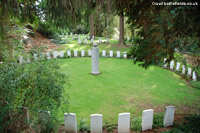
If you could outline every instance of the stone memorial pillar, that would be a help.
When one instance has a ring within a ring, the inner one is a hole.
[[[99,69],[99,48],[97,47],[97,43],[94,43],[92,49],[92,70],[91,74],[96,75],[100,74]]]

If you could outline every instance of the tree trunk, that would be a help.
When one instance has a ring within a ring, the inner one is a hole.
[[[107,5],[107,13],[106,17],[107,23],[106,28],[107,26],[107,38],[109,38],[109,30],[110,26],[109,28],[110,16],[110,0],[106,1],[108,2]]]
[[[120,28],[119,41],[119,45],[125,45],[124,34],[124,18],[123,11],[120,15],[120,21],[119,19],[120,23],[119,26],[120,24]]]
[[[91,12],[90,17],[90,35],[91,39],[93,35],[94,37],[94,29],[93,18],[93,14]]]

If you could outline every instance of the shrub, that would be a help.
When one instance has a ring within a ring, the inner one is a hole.
[[[200,89],[200,81],[192,81],[190,82],[193,87],[197,89]]]
[[[66,76],[58,72],[59,68],[57,64],[53,62],[39,61],[39,60],[29,64],[22,64],[16,63],[16,59],[11,58],[7,58],[6,62],[0,63],[0,100],[1,98],[0,105],[1,108],[0,113],[0,132],[20,132],[24,130],[30,126],[27,125],[31,125],[37,128],[38,126],[33,125],[39,123],[39,110],[47,110],[52,112],[56,110],[60,106],[61,100],[65,96],[63,84],[66,83]],[[46,129],[43,131],[52,131],[55,126],[60,123],[56,123],[53,115],[47,123],[49,124],[43,123]],[[27,110],[28,110],[30,118],[27,118]],[[51,124],[52,121],[54,126],[51,126],[50,122]],[[46,125],[51,127],[46,127]]]
[[[140,116],[139,118],[135,118],[131,120],[131,130],[137,131],[141,131],[142,129],[142,124],[141,126],[142,120],[142,119]]]
[[[164,114],[163,113],[159,114],[155,113],[153,119],[153,128],[162,127],[164,127],[163,123],[164,119]]]
[[[164,133],[175,133],[177,132],[184,133],[182,132],[187,133],[199,133],[200,131],[200,120],[199,122],[200,118],[200,115],[191,115],[193,116],[189,116],[185,117],[186,121],[178,127],[176,128],[171,129],[171,130]]]
[[[90,126],[86,123],[87,121],[87,119],[80,119],[79,123],[78,124],[78,130],[81,131],[90,131]]]

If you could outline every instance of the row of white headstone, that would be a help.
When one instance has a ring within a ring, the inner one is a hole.
[[[132,40],[130,40],[130,37],[127,37],[127,41],[131,41],[133,42],[133,38]],[[72,31],[70,35],[72,36],[72,41],[74,38]],[[83,40],[85,40],[85,34],[82,34],[83,36]],[[76,37],[77,35],[79,40],[79,36],[80,34],[75,34]],[[99,43],[101,43],[101,38],[99,38]],[[107,38],[107,43],[109,43],[109,38]],[[66,32],[67,38],[69,36],[68,32],[67,34]],[[64,37],[64,33],[62,33],[62,37]],[[90,40],[90,36],[88,36],[88,40]],[[119,40],[119,38],[115,38],[115,40]],[[92,36],[92,39],[94,39],[94,36]]]
[[[173,70],[175,69],[176,71],[180,71],[180,68],[181,64],[178,62],[177,62],[175,67],[175,62],[172,60],[170,63],[170,69]],[[187,75],[188,77],[192,77],[193,81],[196,81],[197,80],[196,73],[194,70],[192,73],[192,68],[188,68]],[[182,70],[181,73],[185,75],[186,73],[186,69],[185,65],[182,65]],[[167,63],[166,63],[164,65],[165,69],[167,67]],[[164,62],[166,62],[166,60],[168,59],[164,59]]]
[[[46,58],[49,59],[56,58],[61,57],[59,58],[64,58],[65,51],[53,51],[52,54],[54,56],[51,56],[51,52],[46,52]],[[108,55],[106,54],[106,50],[102,50],[102,57],[114,57],[114,52],[111,50],[110,50]],[[39,57],[38,54],[34,54],[33,56],[34,60],[44,60],[45,58],[45,57],[44,53],[41,53]],[[28,56],[27,55],[27,60],[26,62],[23,56],[19,56],[19,60],[20,64],[23,63],[28,62],[26,63],[30,63],[31,61],[30,57]],[[78,57],[78,51],[76,50],[72,51],[74,52],[73,56],[72,53],[70,50],[67,50],[67,56],[70,57]],[[121,58],[122,56],[122,58],[126,59],[127,57],[127,52],[123,52],[123,54],[121,57],[121,52],[120,51],[116,51],[116,56],[117,58]],[[85,57],[86,56],[85,54],[85,50],[81,50],[81,57]],[[88,50],[88,55],[86,55],[90,57],[92,55],[91,50]]]
[[[87,37],[87,39],[83,33],[83,43],[80,37],[79,37],[80,36],[76,34],[74,35],[78,37],[78,45],[79,44],[83,44],[81,43],[88,44],[88,40],[90,40],[90,36]],[[95,43],[94,42],[94,36],[92,36],[91,40],[91,44]],[[67,35],[66,33],[67,37],[63,35],[65,34],[64,33],[63,32],[62,37],[66,38],[64,39],[67,40],[68,35],[68,32]],[[99,39],[99,43],[102,43],[102,39],[100,37]],[[71,32],[72,40],[74,40],[73,32],[72,34]],[[109,38],[106,39],[107,43],[109,43]]]
[[[82,41],[79,37],[78,40],[78,44],[83,44],[81,43],[88,44],[88,42],[89,38],[88,40],[83,38],[84,43],[83,41],[82,43]],[[92,37],[91,42],[92,45],[94,43],[94,39]],[[99,40],[99,43],[102,43],[101,37]],[[107,43],[109,43],[109,38],[107,38]],[[89,37],[89,36],[88,35],[88,37]]]
[[[59,55],[62,59],[64,56],[65,51],[58,51],[60,52],[56,51],[53,51],[53,58],[57,58]],[[105,57],[114,57],[113,53],[115,53],[111,50],[109,51],[109,55],[106,55],[106,50],[102,50],[102,56]],[[121,57],[121,53],[120,51],[116,51],[116,57],[119,58]],[[69,50],[67,50],[67,56],[71,57],[72,55],[71,51]],[[76,50],[74,50],[74,55],[73,55],[74,57],[78,57],[78,51]],[[51,55],[50,52],[47,52],[46,55],[47,55],[47,59],[51,59]],[[84,57],[85,55],[85,50],[81,50],[81,57]],[[123,52],[123,58],[127,58],[127,52]],[[88,50],[88,56],[91,56],[91,50]]]
[[[129,133],[130,131],[130,113],[120,113],[118,116],[118,133]],[[64,114],[65,126],[65,132],[70,133],[77,133],[77,127],[76,114],[72,113],[66,113]],[[102,133],[102,129],[103,129],[102,125],[103,119],[103,115],[101,114],[93,114],[91,115],[90,116],[90,129],[91,133]],[[142,131],[149,130],[147,129],[152,129],[153,121],[153,113],[154,113],[153,109],[147,109],[149,110],[144,110],[142,114],[142,124],[141,122],[142,127]],[[167,106],[169,107],[165,107],[165,112],[164,119],[163,123],[165,127],[173,125],[174,119],[175,107],[173,106]]]

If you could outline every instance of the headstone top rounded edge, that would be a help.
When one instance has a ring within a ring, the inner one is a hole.
[[[94,42],[93,47],[97,47],[98,45],[99,44],[95,43]]]

